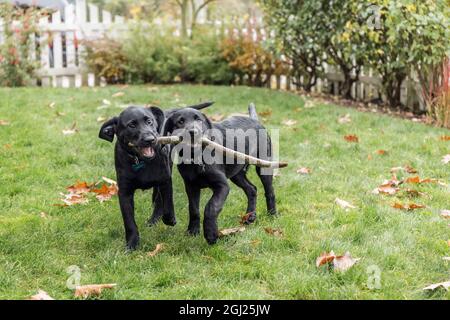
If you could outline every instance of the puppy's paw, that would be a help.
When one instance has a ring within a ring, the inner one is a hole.
[[[213,245],[217,243],[218,237],[212,236],[206,236],[205,238],[206,240],[209,245]]]
[[[157,224],[161,218],[161,216],[153,216],[147,221],[146,225],[149,227],[151,227]]]
[[[247,225],[249,225],[255,222],[257,217],[257,216],[256,212],[251,212],[242,217],[242,224]]]
[[[139,235],[138,235],[131,237],[127,242],[126,247],[127,251],[132,251],[136,250],[139,244],[140,240]]]
[[[171,214],[172,215],[163,215],[162,220],[165,225],[170,226],[175,226],[177,222],[175,216]]]
[[[189,226],[187,230],[187,234],[191,236],[196,236],[200,234],[200,226]]]

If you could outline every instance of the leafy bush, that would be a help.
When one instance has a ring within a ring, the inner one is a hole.
[[[88,67],[97,75],[104,78],[108,84],[124,83],[125,79],[126,69],[128,64],[127,59],[124,54],[122,46],[120,42],[107,38],[93,41],[85,41],[86,51],[85,60]]]
[[[138,25],[131,29],[130,33],[122,41],[124,44],[124,54],[127,60],[127,71],[132,82],[137,83],[144,83],[148,82],[161,83],[170,83],[180,78],[183,59],[183,41],[180,37],[173,36],[172,32],[160,30],[159,28],[142,25]]]
[[[30,83],[34,76],[39,65],[37,61],[30,59],[30,54],[33,46],[36,45],[34,36],[37,31],[37,22],[43,13],[33,9],[16,9],[10,5],[4,3],[0,5],[0,18],[3,19],[3,41],[0,45],[0,86],[24,86]],[[18,21],[13,27],[13,20]]]
[[[350,98],[352,84],[357,81],[363,67],[372,67],[382,78],[382,90],[392,108],[400,106],[401,84],[414,71],[428,74],[422,77],[429,78],[430,70],[450,53],[450,25],[450,11],[447,0],[375,0],[368,2],[364,0],[332,1],[300,0],[260,0],[266,13],[268,24],[275,27],[278,53],[286,54],[294,72],[294,78],[303,78],[301,85],[309,91],[323,71],[321,66],[323,61],[338,67],[344,77],[340,90],[345,97]]]
[[[233,71],[240,79],[242,84],[246,78],[247,79],[247,83],[253,86],[264,86],[268,84],[272,75],[279,75],[286,74],[288,71],[284,63],[268,50],[262,46],[261,42],[256,42],[248,36],[235,37],[231,36],[224,39],[221,46],[224,57]]]
[[[222,49],[220,46],[221,38],[208,32],[201,32],[197,30],[195,38],[188,42],[185,48],[185,70],[182,75],[182,80],[191,82],[216,85],[221,84],[228,85],[233,83],[234,77],[233,71],[222,53]]]

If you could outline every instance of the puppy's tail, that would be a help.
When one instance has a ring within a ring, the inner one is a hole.
[[[249,116],[250,118],[255,120],[258,121],[259,121],[258,115],[256,111],[256,108],[254,103],[250,103],[249,108],[248,106]]]

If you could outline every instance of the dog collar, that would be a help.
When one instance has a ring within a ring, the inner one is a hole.
[[[132,170],[135,172],[137,172],[142,169],[145,168],[145,162],[140,160],[139,159],[137,156],[133,156],[133,157],[134,164],[132,166]]]

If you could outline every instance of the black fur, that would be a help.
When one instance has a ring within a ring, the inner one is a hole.
[[[173,200],[172,182],[171,178],[172,170],[172,164],[170,158],[170,146],[160,146],[155,139],[159,137],[166,118],[165,113],[157,107],[146,108],[142,107],[128,107],[119,116],[106,121],[102,126],[99,133],[99,138],[112,142],[117,135],[117,141],[115,147],[115,166],[119,191],[119,201],[125,229],[126,246],[129,250],[133,250],[139,245],[139,234],[134,215],[134,194],[137,189],[146,189],[153,188],[153,194],[152,198],[154,206],[153,213],[149,221],[150,225],[155,224],[161,218],[166,225],[174,226],[176,222]],[[198,109],[206,108],[213,103],[206,103],[192,107]],[[175,109],[165,112],[171,114],[181,109]]]
[[[257,189],[247,178],[248,164],[199,164],[179,163],[178,168],[184,182],[189,202],[189,220],[188,233],[195,235],[200,232],[200,221],[199,202],[201,189],[210,188],[213,194],[205,207],[203,225],[204,236],[209,244],[214,244],[218,238],[217,218],[222,209],[230,189],[228,183],[228,178],[244,191],[248,200],[247,210],[248,216],[246,223],[253,223],[256,218],[256,207]],[[164,129],[164,135],[168,135],[174,132],[198,132],[205,133],[209,129],[219,130],[223,136],[222,144],[226,146],[226,138],[225,129],[248,129],[263,130],[265,142],[269,149],[268,155],[260,154],[258,141],[245,140],[245,153],[268,160],[271,158],[271,143],[270,138],[264,128],[255,117],[256,113],[253,105],[249,109],[251,117],[231,117],[219,123],[213,123],[203,114],[197,110],[191,109],[185,109],[174,112],[167,120]],[[268,213],[276,214],[275,196],[272,184],[273,178],[273,172],[263,175],[260,168],[257,168],[257,173],[261,180],[264,187]]]

